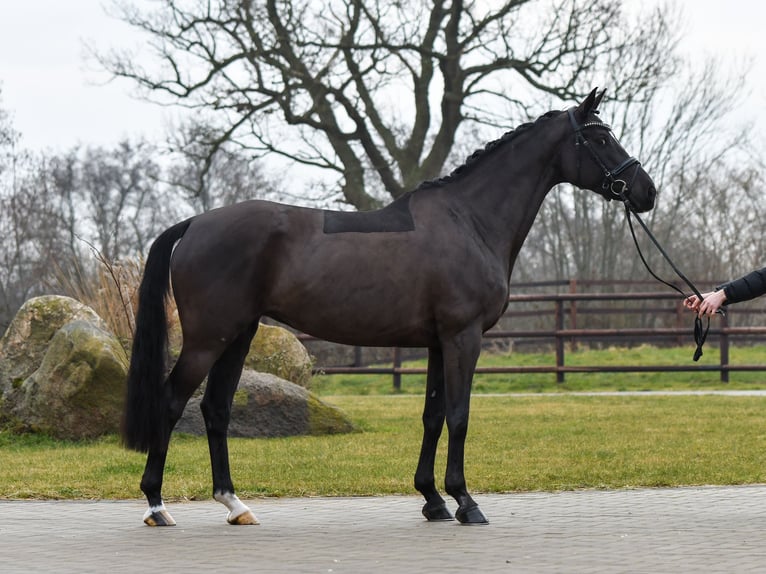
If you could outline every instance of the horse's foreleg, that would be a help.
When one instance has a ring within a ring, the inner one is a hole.
[[[233,397],[238,384],[249,347],[257,327],[256,322],[254,327],[247,330],[233,341],[211,369],[205,394],[201,406],[206,425],[211,462],[213,482],[213,497],[224,505],[229,509],[227,520],[230,524],[243,525],[259,524],[251,510],[235,494],[230,472],[227,434]]]
[[[481,333],[479,329],[471,329],[463,332],[443,343],[446,406],[446,419],[449,437],[447,464],[445,479],[445,489],[459,504],[455,517],[463,524],[488,524],[487,519],[467,491],[464,472],[464,452],[468,426],[471,388],[473,376],[480,351]]]
[[[416,489],[423,494],[426,500],[422,510],[423,515],[430,521],[454,520],[454,518],[435,486],[434,469],[435,459],[438,442],[443,428],[445,417],[445,409],[443,356],[440,348],[429,348],[427,383],[424,412],[422,419],[424,431],[420,455],[414,481]]]

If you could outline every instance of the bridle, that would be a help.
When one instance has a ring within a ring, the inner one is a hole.
[[[634,182],[641,164],[637,159],[631,156],[627,158],[615,167],[610,169],[590,143],[583,133],[586,128],[593,127],[600,127],[612,131],[610,126],[604,122],[594,121],[578,124],[573,109],[569,109],[568,114],[570,122],[575,133],[575,147],[579,150],[581,146],[587,150],[596,163],[601,169],[604,175],[601,187],[607,192],[606,198],[620,200],[628,205],[630,188]],[[629,184],[623,179],[618,179],[620,175],[635,165],[635,169]],[[578,154],[578,172],[579,170],[579,152]]]
[[[623,203],[632,237],[641,260],[648,271],[656,280],[675,290],[687,299],[687,295],[675,285],[663,279],[656,274],[649,265],[644,256],[635,233],[631,217],[636,219],[652,242],[674,271],[700,300],[704,299],[699,290],[674,263],[630,203],[630,189],[634,182],[641,164],[636,158],[630,156],[612,169],[608,168],[603,160],[582,132],[588,127],[600,127],[612,131],[610,126],[604,122],[594,121],[579,124],[575,117],[573,109],[569,109],[568,114],[570,122],[575,133],[575,144],[578,151],[582,145],[601,169],[604,175],[601,187],[607,192],[605,196],[607,200],[614,199],[619,200]],[[693,359],[696,363],[702,355],[702,349],[710,328],[710,316],[707,317],[707,324],[703,327],[702,321],[699,315],[695,315],[694,334],[696,348]],[[635,169],[629,183],[618,177],[634,165]],[[578,173],[580,169],[580,156],[578,152]],[[717,313],[724,315],[723,309],[719,309]]]

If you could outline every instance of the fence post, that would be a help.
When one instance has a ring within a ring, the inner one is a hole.
[[[571,300],[570,303],[569,316],[570,314],[570,329],[574,330],[577,329],[577,304],[575,300]],[[570,279],[569,284],[569,293],[577,293],[577,279]],[[576,351],[578,347],[576,338],[572,337],[570,342],[572,351]]]
[[[555,332],[556,366],[557,366],[556,379],[557,383],[564,383],[565,375],[563,371],[557,369],[564,366],[564,340],[560,333],[560,332],[564,327],[564,315],[563,302],[560,298],[555,301]]]
[[[399,370],[402,364],[401,353],[401,349],[397,347],[394,350],[393,367],[394,365],[393,380],[393,386],[396,391],[401,391],[401,374]]]
[[[729,363],[729,335],[725,332],[729,325],[728,324],[728,318],[725,314],[721,316],[721,322],[720,349],[720,378],[721,382],[729,383],[729,371],[728,367]]]

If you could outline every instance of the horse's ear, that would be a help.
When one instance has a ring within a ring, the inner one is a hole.
[[[596,110],[605,92],[598,93],[598,88],[594,88],[582,103],[577,107],[576,112],[578,117],[582,122],[590,114]]]
[[[593,112],[597,112],[599,108],[599,106],[605,94],[606,90],[604,89],[598,94],[597,95],[594,102],[592,110]]]

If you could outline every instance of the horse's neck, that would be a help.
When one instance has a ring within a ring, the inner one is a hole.
[[[519,141],[513,150],[500,150],[479,167],[483,176],[475,179],[464,191],[466,203],[473,212],[478,224],[492,233],[494,242],[498,249],[498,257],[507,260],[510,269],[540,209],[545,196],[558,181],[558,172],[554,169],[561,139],[554,134],[537,135],[532,130],[522,136],[527,141]]]

